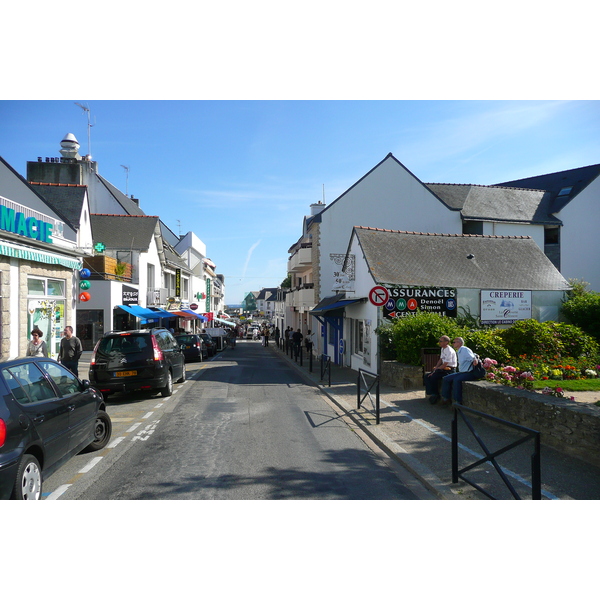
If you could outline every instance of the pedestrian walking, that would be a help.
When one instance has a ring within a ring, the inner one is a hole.
[[[66,326],[64,330],[64,336],[61,340],[60,345],[58,361],[62,364],[74,374],[78,377],[78,363],[83,351],[81,342],[77,337],[73,335],[73,328],[70,326]]]

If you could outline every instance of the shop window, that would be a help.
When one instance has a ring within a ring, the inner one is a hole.
[[[364,320],[354,320],[354,334],[353,338],[354,344],[354,353],[360,355],[364,353],[365,326]]]
[[[45,280],[29,277],[27,282],[28,288],[28,296],[42,296],[46,295]]]

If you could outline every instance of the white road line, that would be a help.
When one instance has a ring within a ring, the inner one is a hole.
[[[139,423],[136,423],[126,431],[126,433],[130,433],[136,430],[142,423],[141,422],[137,422]]]
[[[93,458],[89,463],[80,470],[79,473],[86,473],[90,471],[97,463],[101,461],[103,457],[102,456],[98,456],[98,457]]]
[[[451,443],[451,438],[442,433],[439,429],[419,419],[413,419],[408,412],[399,409],[393,405],[389,404],[385,400],[381,400],[381,402],[393,410],[411,419],[412,422],[418,424],[445,440]],[[519,475],[502,466],[502,470],[511,477],[529,488],[532,488],[531,483],[524,479]],[[484,455],[481,454],[474,451],[460,443],[457,445],[463,450],[478,459],[484,458]],[[541,493],[548,498],[552,500],[559,500],[560,498],[542,489]]]
[[[162,405],[163,407],[163,403],[162,402],[158,404],[154,407],[156,409],[161,407]]]
[[[146,419],[150,417],[153,413],[153,411],[151,411],[147,413],[142,417],[142,419]]]
[[[112,448],[116,447],[119,443],[125,439],[125,437],[119,437],[115,439],[108,445],[107,444],[107,448]]]
[[[65,493],[70,486],[70,484],[66,484],[61,486],[60,486],[45,499],[48,500],[56,500],[64,493]]]

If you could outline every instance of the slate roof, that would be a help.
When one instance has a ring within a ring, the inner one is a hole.
[[[271,301],[276,300],[277,294],[277,288],[262,288],[256,297],[256,300],[260,300]]]
[[[100,242],[104,243],[107,248],[115,250],[129,250],[134,249],[146,252],[150,246],[159,217],[155,216],[110,215],[106,214],[91,214],[90,218],[91,222],[93,239],[95,243]]]
[[[376,283],[419,286],[452,287],[467,289],[569,290],[569,284],[530,237],[418,233],[361,227],[354,227],[352,235],[357,237],[370,272]],[[475,256],[471,260],[466,257],[471,254]]]
[[[141,216],[145,215],[144,211],[140,208],[138,204],[101,176],[97,174],[98,179],[107,189],[111,194],[129,215],[136,215]]]
[[[66,218],[68,223],[76,229],[80,229],[80,220],[88,186],[75,184],[36,183],[34,182],[29,184],[35,191],[45,199],[48,205],[56,209]]]
[[[552,195],[541,190],[519,189],[505,187],[464,184],[425,184],[430,190],[452,209],[461,211],[463,219],[468,220],[548,224],[561,224],[560,220],[551,215]]]
[[[516,187],[548,191],[552,197],[551,213],[559,212],[572,199],[597,178],[600,174],[600,164],[583,167],[532,177],[496,184],[507,187]],[[571,193],[564,196],[557,196],[563,188],[573,186]]]

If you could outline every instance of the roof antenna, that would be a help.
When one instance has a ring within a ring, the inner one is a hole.
[[[178,235],[180,239],[181,237],[181,222],[180,220],[176,220],[178,227]]]
[[[125,169],[126,173],[126,197],[128,194],[128,177],[130,168],[129,166],[121,165],[120,166]]]
[[[325,189],[324,184],[322,184],[323,194],[323,204],[325,204]]]
[[[88,156],[90,161],[92,157],[91,154],[91,140],[90,129],[95,125],[92,125],[90,119],[91,115],[90,110],[88,106],[77,102],[74,103],[82,108],[87,114],[87,120],[88,124],[87,125],[88,147]]]

